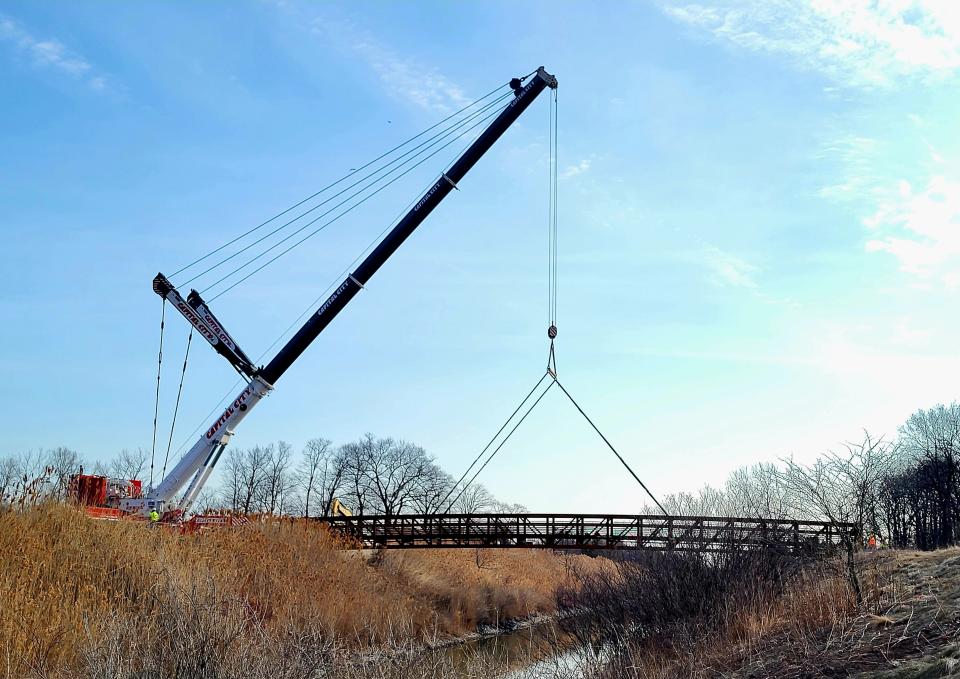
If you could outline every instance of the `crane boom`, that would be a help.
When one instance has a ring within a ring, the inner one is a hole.
[[[390,257],[416,229],[545,88],[557,88],[557,79],[540,67],[524,86],[518,78],[511,81],[515,97],[468,148],[459,157],[422,195],[420,199],[361,263],[337,288],[265,367],[253,372],[250,381],[164,479],[143,498],[125,500],[120,506],[128,511],[146,514],[153,510],[163,513],[188,511],[209,477],[238,425],[258,402],[270,393],[279,379]],[[178,502],[175,497],[186,484],[187,488]]]

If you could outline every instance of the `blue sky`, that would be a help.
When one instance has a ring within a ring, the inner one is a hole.
[[[507,80],[543,64],[559,78],[559,368],[563,381],[655,492],[660,494],[720,482],[734,467],[793,454],[805,460],[868,429],[889,435],[915,409],[953,400],[960,367],[955,346],[960,265],[959,9],[947,2],[787,2],[764,0],[716,3],[304,3],[292,1],[241,3],[4,3],[0,8],[0,342],[0,453],[68,444],[92,460],[150,443],[160,304],[149,285],[157,270],[173,271]],[[546,354],[547,101],[544,97],[519,121],[286,376],[238,432],[235,445],[325,436],[341,443],[369,431],[422,443],[451,473],[462,470],[542,371]],[[561,397],[551,393],[481,478],[497,496],[540,510],[634,510],[641,500],[639,490]],[[214,308],[250,354],[259,355],[442,168],[439,158],[216,303]],[[175,441],[179,444],[235,382],[231,369],[207,347],[195,347]],[[182,319],[169,317],[160,432],[168,426],[187,329]]]

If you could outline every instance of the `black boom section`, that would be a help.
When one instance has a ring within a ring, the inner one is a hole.
[[[437,181],[424,193],[422,197],[377,246],[330,296],[259,374],[268,384],[274,384],[399,247],[453,189],[456,185],[545,88],[557,88],[557,79],[540,67],[525,86],[515,88],[515,98]]]

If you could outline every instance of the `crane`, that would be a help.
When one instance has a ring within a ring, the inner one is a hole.
[[[143,494],[138,484],[109,495],[118,514],[147,516],[154,512],[162,515],[164,521],[180,519],[187,513],[211,475],[238,426],[261,400],[271,393],[279,380],[308,347],[359,292],[389,258],[458,184],[476,163],[544,90],[558,88],[557,79],[541,67],[529,78],[514,78],[510,83],[514,96],[512,100],[457,159],[424,193],[378,244],[341,283],[265,366],[256,367],[197,292],[191,290],[186,299],[161,272],[153,281],[153,290],[181,313],[199,334],[245,378],[245,385],[160,483]]]

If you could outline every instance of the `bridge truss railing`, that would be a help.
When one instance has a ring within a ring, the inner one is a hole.
[[[845,537],[856,533],[854,524],[773,519],[685,516],[576,514],[420,514],[415,515],[328,517],[321,520],[339,532],[355,539],[367,548],[522,547],[561,549],[619,549],[677,551],[722,552],[777,546],[795,553],[816,552],[840,545]]]

